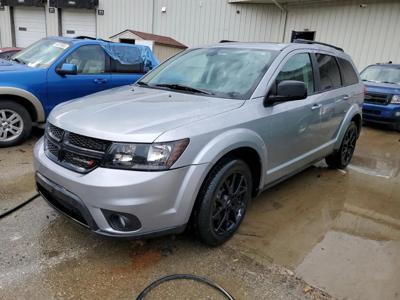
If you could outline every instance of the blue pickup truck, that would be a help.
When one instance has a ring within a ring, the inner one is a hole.
[[[367,90],[363,107],[363,118],[365,122],[369,122],[389,125],[398,131],[400,131],[400,65],[389,63],[387,64],[377,64],[369,66],[361,72],[361,78],[364,82]]]
[[[12,146],[23,142],[30,134],[32,127],[44,123],[49,113],[57,104],[76,98],[115,87],[130,84],[141,78],[144,74],[158,65],[158,61],[149,48],[145,46],[116,43],[96,39],[82,38],[49,37],[41,40],[13,56],[11,60],[0,60],[0,147]]]

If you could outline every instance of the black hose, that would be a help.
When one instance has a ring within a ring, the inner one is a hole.
[[[35,194],[35,195],[29,198],[20,204],[11,209],[8,210],[4,213],[0,215],[0,219],[1,219],[7,216],[21,208],[29,203],[40,196],[39,194]]]
[[[206,278],[195,275],[189,274],[172,274],[174,275],[170,275],[164,276],[154,281],[149,285],[137,296],[136,300],[143,300],[148,294],[148,293],[156,287],[168,281],[179,280],[191,280],[200,282],[209,286],[213,288],[218,291],[228,299],[231,300],[235,300],[232,295],[231,295],[223,288],[219,285],[213,282]]]

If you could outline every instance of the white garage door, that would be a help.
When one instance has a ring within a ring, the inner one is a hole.
[[[44,8],[29,8],[15,7],[14,10],[15,40],[17,47],[26,47],[46,36],[46,20]]]
[[[71,37],[78,36],[83,36],[96,37],[96,18],[95,11],[89,10],[80,10],[77,9],[73,10],[62,10],[62,32],[63,36]]]

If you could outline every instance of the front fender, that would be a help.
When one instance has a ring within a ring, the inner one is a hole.
[[[248,129],[238,128],[221,133],[209,141],[196,156],[192,164],[209,164],[210,170],[223,156],[232,151],[239,148],[246,147],[251,148],[257,152],[261,161],[261,170],[265,170],[267,158],[267,149],[263,140],[257,133]],[[261,175],[260,185],[264,182],[264,172]]]
[[[359,115],[362,119],[362,111],[359,105],[355,103],[350,107],[342,123],[338,132],[334,149],[337,150],[340,148],[345,133],[353,118],[357,115]]]
[[[20,97],[25,99],[32,104],[36,112],[37,118],[35,121],[40,123],[45,121],[45,114],[44,109],[42,104],[36,96],[28,91],[19,88],[13,87],[2,86],[1,88],[0,86],[0,95],[11,95]]]

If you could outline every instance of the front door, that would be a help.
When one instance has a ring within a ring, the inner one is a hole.
[[[85,45],[72,52],[59,66],[65,63],[77,65],[78,74],[74,75],[59,75],[54,68],[49,69],[48,74],[48,100],[47,107],[49,110],[58,104],[68,100],[77,98],[107,89],[111,87],[110,81],[111,77],[108,71],[109,58],[100,45]]]
[[[292,101],[277,103],[272,106],[266,108],[266,119],[268,124],[264,136],[267,147],[268,158],[267,175],[268,184],[298,169],[309,157],[310,153],[314,151],[319,145],[314,136],[318,134],[320,118],[319,118],[318,107],[315,102],[315,89],[313,69],[309,53],[297,53],[286,59],[281,70],[278,74],[273,85],[272,90],[280,82],[286,80],[293,80],[305,82],[309,96],[305,100]]]

